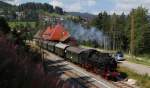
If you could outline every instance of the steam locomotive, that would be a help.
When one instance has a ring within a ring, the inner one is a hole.
[[[71,46],[66,44],[53,42],[49,41],[39,40],[41,41],[37,40],[36,39],[36,43],[41,47],[62,57],[69,61],[70,61],[83,67],[86,68],[94,70],[105,78],[107,79],[111,78],[115,78],[116,75],[117,77],[116,67],[117,69],[117,64],[116,60],[109,55],[109,53],[104,53],[97,51],[93,49],[88,49],[82,48],[75,46]]]

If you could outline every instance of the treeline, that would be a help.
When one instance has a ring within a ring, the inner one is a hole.
[[[41,10],[46,11],[50,13],[51,13],[55,12],[59,14],[63,14],[63,9],[59,7],[55,7],[55,9],[52,5],[45,3],[44,4],[40,3],[28,2],[30,3],[25,3],[18,6],[18,10],[20,11],[24,11],[35,10]]]
[[[144,8],[140,7],[134,9],[127,15],[126,15],[123,13],[120,15],[115,14],[115,13],[112,15],[110,15],[106,12],[99,13],[99,14],[91,23],[91,25],[95,26],[100,30],[104,32],[105,34],[109,36],[109,40],[111,40],[110,44],[111,49],[118,50],[123,50],[129,52],[130,52],[132,48],[132,50],[134,54],[145,53],[150,53],[150,16],[148,14],[148,10]]]
[[[60,7],[55,7],[55,8],[51,5],[46,3],[42,4],[43,3],[37,3],[31,2],[18,5],[20,6],[16,6],[0,1],[0,16],[2,16],[8,19],[9,20],[14,20],[18,19],[21,20],[19,19],[24,20],[38,20],[39,14],[50,13],[56,13],[62,15],[64,14],[64,12],[62,8]]]
[[[6,10],[12,10],[16,7],[12,5],[4,2],[1,0],[0,3],[0,10],[3,10],[1,9]]]

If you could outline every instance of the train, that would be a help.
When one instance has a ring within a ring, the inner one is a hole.
[[[106,79],[108,79],[115,78],[118,74],[116,70],[117,68],[117,63],[115,59],[108,53],[103,53],[93,49],[87,49],[76,46],[71,46],[67,44],[55,42],[43,40],[40,40],[36,39],[35,41],[37,45],[44,49],[45,49],[61,57],[65,58],[65,60],[67,60],[87,69],[90,69],[94,71],[99,74]]]

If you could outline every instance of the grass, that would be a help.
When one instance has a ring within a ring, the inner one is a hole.
[[[8,22],[9,26],[12,28],[14,28],[18,25],[22,25],[26,27],[28,23],[32,28],[35,28],[35,24],[37,23],[33,22],[28,22],[20,21],[16,21],[14,22]]]
[[[127,54],[126,53],[125,57],[128,61],[139,64],[141,64],[145,65],[150,66],[150,55],[146,54],[137,56],[133,58],[129,55]]]
[[[118,71],[122,73],[125,73],[128,77],[129,78],[137,80],[137,85],[141,88],[150,88],[150,77],[146,74],[144,75],[140,75],[133,71],[125,67],[118,67]]]
[[[42,12],[46,15],[52,17],[62,17],[66,19],[72,17],[72,16],[65,14],[61,15],[54,12],[55,13]]]

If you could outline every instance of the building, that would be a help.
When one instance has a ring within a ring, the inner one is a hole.
[[[70,36],[69,32],[66,31],[64,27],[60,24],[58,24],[53,27],[49,27],[51,26],[47,27],[47,28],[44,32],[42,36],[42,37],[44,40],[53,41],[63,42],[69,38],[70,38]]]

